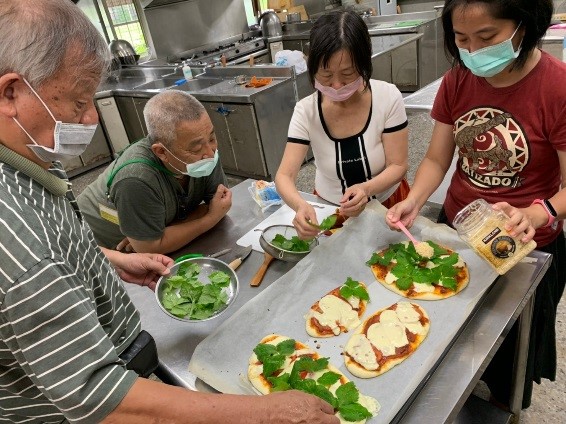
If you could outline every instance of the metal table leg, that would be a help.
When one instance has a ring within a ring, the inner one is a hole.
[[[526,304],[519,318],[519,328],[514,361],[513,374],[511,390],[511,396],[509,401],[510,409],[513,414],[513,423],[519,423],[522,406],[525,379],[529,346],[530,331],[536,292],[530,298]]]

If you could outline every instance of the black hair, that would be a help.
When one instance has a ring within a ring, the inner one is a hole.
[[[343,11],[333,12],[323,15],[316,20],[310,32],[310,49],[307,63],[310,82],[314,85],[315,76],[320,66],[326,67],[333,54],[343,49],[350,53],[355,68],[364,81],[365,87],[368,88],[373,69],[371,61],[372,50],[370,37],[367,26],[361,17],[351,10]]]
[[[520,22],[525,31],[521,46],[521,51],[518,57],[513,63],[513,67],[520,70],[524,66],[531,51],[539,45],[542,38],[550,25],[553,9],[552,0],[446,0],[444,6],[442,14],[442,22],[444,30],[444,47],[447,56],[453,59],[454,64],[458,63],[463,66],[455,40],[455,35],[452,23],[452,15],[456,8],[461,6],[466,7],[473,4],[483,3],[494,18],[514,21],[518,27]]]

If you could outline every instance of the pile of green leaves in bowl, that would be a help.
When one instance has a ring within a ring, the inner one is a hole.
[[[294,252],[308,252],[310,249],[310,245],[309,241],[302,240],[297,236],[293,236],[289,239],[285,237],[281,234],[276,234],[271,243],[274,246],[283,250]]]
[[[230,276],[224,272],[220,271],[215,271],[209,275],[210,284],[204,284],[198,279],[201,268],[198,264],[188,262],[181,264],[176,275],[168,278],[164,282],[161,298],[161,302],[164,308],[171,314],[180,318],[194,320],[202,320],[210,317],[216,314],[226,306],[228,299],[228,295],[224,289],[230,285]]]

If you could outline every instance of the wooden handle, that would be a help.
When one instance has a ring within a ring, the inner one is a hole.
[[[238,258],[230,262],[228,266],[233,270],[235,271],[241,264],[242,263],[242,259],[240,258]]]
[[[250,286],[256,287],[260,285],[267,270],[267,269],[274,257],[267,253],[264,253],[264,260],[262,264],[250,282]]]

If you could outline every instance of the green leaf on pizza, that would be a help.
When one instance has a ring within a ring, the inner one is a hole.
[[[269,377],[282,368],[285,362],[285,356],[283,355],[278,354],[271,356],[267,357],[263,362],[263,374],[265,378]]]
[[[338,407],[338,410],[343,419],[347,421],[354,422],[360,421],[364,419],[372,418],[372,415],[365,407],[360,404],[356,402],[357,403],[352,403],[344,405]]]
[[[354,383],[351,381],[337,388],[336,393],[336,397],[338,398],[338,402],[339,406],[348,404],[356,402],[359,400],[359,392]]]
[[[317,379],[317,383],[327,387],[331,386],[340,380],[341,377],[340,374],[331,371],[327,371],[329,372],[326,372],[321,376]]]
[[[278,354],[278,351],[276,346],[272,344],[263,343],[259,343],[253,350],[257,357],[260,362],[264,362],[265,359],[271,356]]]
[[[254,350],[258,359],[263,358],[267,361],[263,363],[263,374],[271,386],[271,392],[283,391],[294,389],[317,396],[330,404],[335,410],[339,412],[345,421],[359,421],[372,416],[367,409],[358,403],[359,393],[353,382],[338,386],[334,395],[328,388],[339,382],[341,375],[328,370],[328,358],[320,358],[316,360],[309,356],[302,356],[294,362],[291,373],[286,373],[276,376],[272,375],[283,368],[285,356],[278,352],[283,351],[287,352],[291,346],[291,340],[285,340],[277,345],[267,344],[258,344]],[[325,370],[327,370],[316,380],[306,377]],[[294,349],[295,341],[292,340]]]
[[[343,298],[347,299],[353,296],[362,300],[369,300],[369,295],[367,291],[359,282],[354,280],[350,277],[348,277],[346,282],[340,288],[340,294]]]
[[[289,383],[290,374],[289,373],[285,373],[281,375],[276,377],[267,377],[268,382],[272,385],[271,391],[275,392],[279,391],[283,391],[290,390],[292,389]]]
[[[294,339],[287,339],[277,344],[276,348],[279,353],[284,355],[289,356],[295,352],[295,345],[296,343]]]

